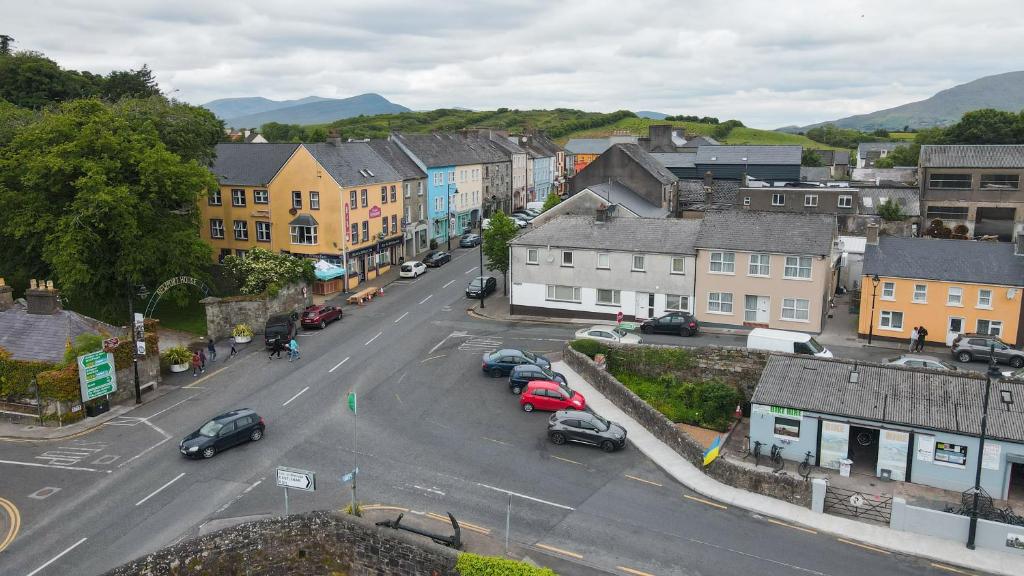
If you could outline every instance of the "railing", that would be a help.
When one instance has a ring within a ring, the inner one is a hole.
[[[0,401],[0,414],[4,414],[12,421],[16,421],[22,418],[27,417],[41,422],[41,410],[40,406],[33,404],[4,401]]]
[[[826,490],[824,501],[824,512],[866,520],[879,522],[888,525],[890,521],[892,508],[892,496],[865,493],[836,487],[829,484]]]

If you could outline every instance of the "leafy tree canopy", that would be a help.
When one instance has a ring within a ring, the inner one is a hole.
[[[266,292],[272,295],[285,286],[303,280],[311,282],[315,279],[314,268],[311,260],[300,258],[285,254],[277,254],[262,248],[253,248],[243,259],[232,254],[224,258],[223,264],[228,274],[234,278],[243,294],[258,295]]]
[[[550,193],[547,197],[542,207],[542,212],[545,212],[550,209],[558,205],[562,201],[559,195],[555,193]]]
[[[821,157],[814,149],[803,149],[802,154],[801,165],[807,167],[820,167],[824,164]]]
[[[507,273],[510,265],[508,244],[517,234],[518,228],[514,221],[502,212],[497,212],[491,217],[489,227],[484,232],[483,251],[487,258],[487,265],[489,269],[501,271],[503,278],[503,292],[507,294]]]
[[[145,65],[139,70],[114,71],[105,76],[84,72],[63,69],[54,61],[37,52],[23,51],[8,55],[0,55],[0,98],[24,108],[40,109],[51,104],[75,99],[96,97],[113,103],[123,98],[142,98],[160,95],[159,87],[150,69]]]

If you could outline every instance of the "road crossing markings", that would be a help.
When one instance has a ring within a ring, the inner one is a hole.
[[[31,572],[26,576],[33,576],[41,571],[83,543],[88,539],[84,537],[45,563],[41,566]]]
[[[181,472],[180,474],[144,498],[135,504],[135,506],[139,506],[181,478],[186,474]]]
[[[856,542],[842,538],[837,538],[838,541],[847,544],[887,555],[891,555],[890,551],[880,548]]]
[[[641,478],[627,474],[623,475],[627,478],[640,482],[659,487],[663,487],[663,485],[657,482],[652,481]]]
[[[13,502],[0,497],[0,507],[8,517],[8,530],[6,535],[3,540],[0,540],[0,553],[13,542],[20,530],[21,521],[20,512]]]
[[[499,349],[502,345],[502,340],[490,337],[471,337],[458,346],[459,351],[470,351],[474,352],[487,351],[493,351]]]
[[[431,297],[432,299],[433,294],[431,294],[427,296],[418,303],[419,304],[421,305],[428,301]]]
[[[536,543],[536,547],[562,555],[578,559],[583,559],[583,556],[580,554],[559,548],[541,543]]]
[[[446,288],[451,285],[451,284],[455,282],[455,279],[452,280],[448,282],[449,283],[444,284],[442,288]]]
[[[364,346],[368,346],[370,344],[382,335],[382,331],[381,331],[364,344]]]
[[[974,576],[975,573],[963,570],[950,566],[942,564],[936,563],[930,563],[931,566],[939,569],[959,574]],[[2,550],[1,546],[0,550]]]
[[[410,312],[406,312],[404,313],[393,322],[396,324],[400,322],[400,321],[406,317],[409,313]]]
[[[814,530],[807,528],[786,523],[770,518],[763,518],[768,522],[777,525],[785,527],[802,531],[808,533],[813,534],[817,534],[818,532]]]
[[[458,520],[459,527],[485,535],[491,534],[491,529],[462,520]],[[449,526],[451,521],[447,516],[428,511],[425,515],[425,517],[448,524]]]
[[[286,406],[308,390],[310,386],[307,386],[304,388],[282,404],[282,406]]]
[[[332,373],[338,368],[347,362],[350,358],[351,357],[347,357],[341,361],[329,370],[329,373]]]
[[[712,501],[697,497],[689,495],[684,495],[684,497],[693,501],[699,502],[707,505],[721,509],[727,509],[727,506]]]
[[[650,573],[623,566],[617,566],[618,570],[625,572],[634,576],[656,576]]]
[[[32,467],[50,468],[57,469],[82,471],[93,472],[99,472],[101,471],[93,468],[72,466],[55,465],[30,462],[13,461],[5,460],[0,460],[0,464],[5,464],[18,465]]]

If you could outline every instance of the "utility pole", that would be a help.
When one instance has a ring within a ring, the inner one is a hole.
[[[968,539],[966,547],[974,551],[978,519],[979,500],[981,489],[980,485],[987,427],[987,411],[992,380],[1001,376],[995,362],[994,344],[991,344],[989,364],[986,376],[986,383],[981,416],[981,427],[977,460],[975,483],[973,494],[972,512],[970,519]]]
[[[131,350],[133,363],[135,400],[136,404],[142,404],[141,390],[138,366],[137,339],[135,323],[134,303],[135,291],[133,282],[129,281],[128,285],[129,321],[129,329],[131,336]]]

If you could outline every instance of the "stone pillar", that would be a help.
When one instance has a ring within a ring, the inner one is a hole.
[[[892,504],[890,518],[890,528],[898,530],[904,530],[906,522],[906,500],[901,497],[894,497],[892,500]]]
[[[812,491],[811,508],[813,512],[820,513],[824,513],[824,500],[827,487],[826,479],[816,478],[812,480]]]
[[[0,277],[0,312],[11,309],[13,306],[13,288],[6,285],[4,278]]]

